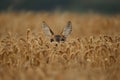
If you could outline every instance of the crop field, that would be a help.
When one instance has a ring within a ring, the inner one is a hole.
[[[50,13],[48,12],[0,12],[0,80],[120,80],[120,15],[118,14],[111,15],[95,13],[77,13],[63,12],[65,13],[57,12]],[[72,21],[72,30],[71,34],[67,37],[67,40],[63,43],[59,43],[56,47],[54,42],[50,44],[50,41],[45,35],[41,28],[42,21],[45,21],[54,32],[54,33],[59,34],[63,29],[66,25],[68,21]]]

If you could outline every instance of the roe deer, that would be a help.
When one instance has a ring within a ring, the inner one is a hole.
[[[72,29],[72,25],[71,21],[68,21],[67,25],[65,27],[61,33],[59,34],[54,34],[54,33],[46,23],[44,20],[42,23],[42,29],[47,37],[49,37],[51,43],[52,42],[59,42],[57,43],[62,42],[64,42],[69,34],[71,33]]]

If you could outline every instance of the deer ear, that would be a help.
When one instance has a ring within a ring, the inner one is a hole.
[[[54,35],[53,31],[52,31],[48,25],[47,25],[45,21],[43,21],[42,24],[42,29],[46,36],[49,36],[47,37]]]
[[[72,25],[71,21],[68,21],[68,22],[65,28],[63,29],[62,34],[62,35],[66,37],[71,33],[72,29]]]

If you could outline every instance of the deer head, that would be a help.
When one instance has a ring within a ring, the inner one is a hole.
[[[65,27],[61,33],[59,34],[54,34],[54,33],[46,23],[44,20],[42,23],[42,29],[47,37],[49,37],[51,43],[52,42],[59,42],[57,43],[62,42],[64,42],[70,33],[71,33],[72,29],[72,25],[71,21],[68,21],[67,25]]]

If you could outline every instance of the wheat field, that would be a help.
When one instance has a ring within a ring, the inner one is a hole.
[[[63,13],[59,12],[55,12],[51,13],[47,12],[1,12],[0,15],[0,80],[119,80],[120,78],[120,23],[120,15],[118,14],[111,15],[95,13],[78,13],[72,12],[74,13],[66,12]],[[54,43],[50,43],[49,41],[44,34],[41,28],[41,25],[42,21],[46,21],[46,22],[56,34],[60,33],[65,26],[67,22],[69,19],[72,23],[72,33],[68,36],[67,41],[63,43],[59,43],[58,47],[57,45],[56,47]]]

